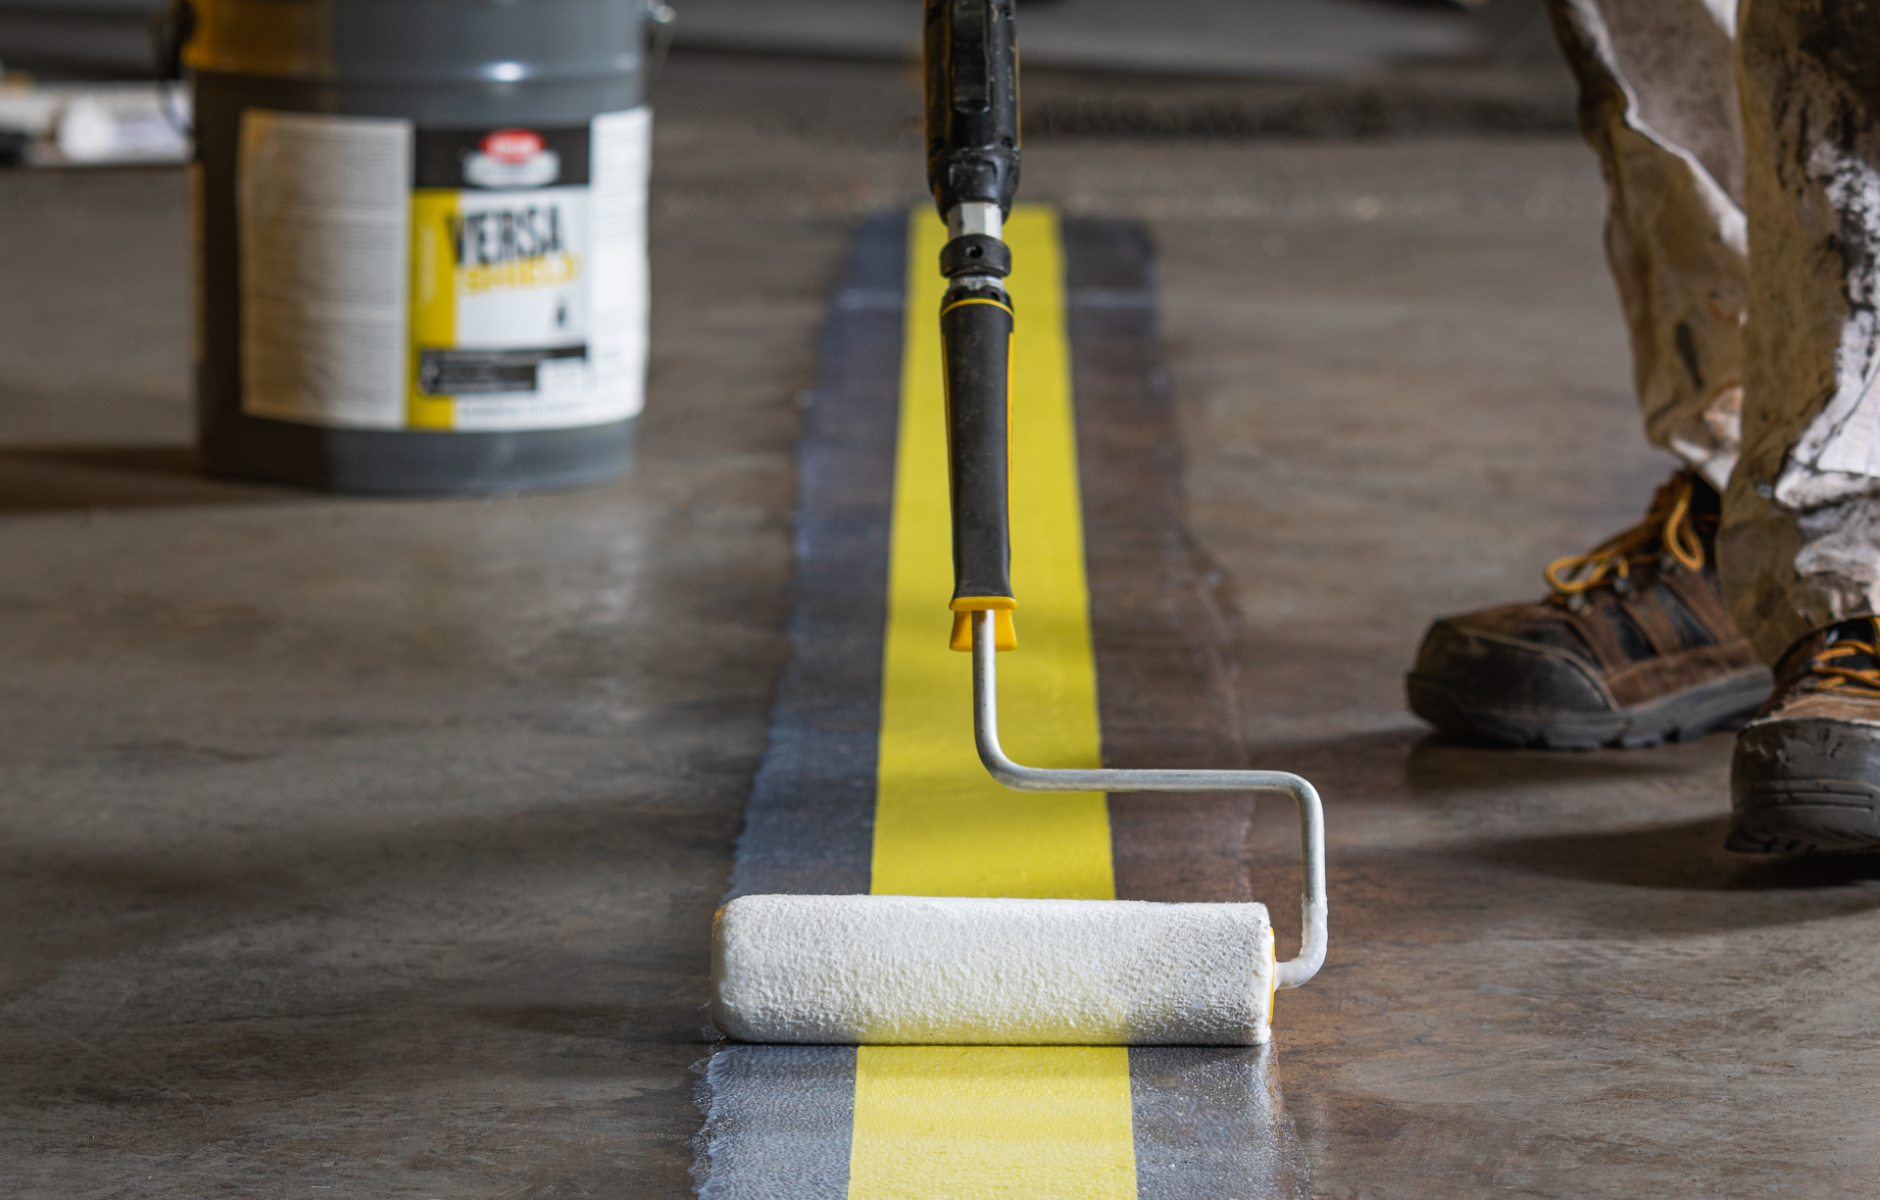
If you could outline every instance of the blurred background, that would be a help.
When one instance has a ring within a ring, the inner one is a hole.
[[[1572,91],[1536,0],[1157,0],[1023,0],[1026,134],[1186,136],[1368,136],[1447,132],[1555,132],[1572,128]],[[0,159],[56,166],[74,162],[181,161],[187,95],[162,95],[151,83],[162,3],[151,0],[0,0]],[[893,64],[917,62],[918,0],[680,0],[672,51],[677,59]],[[919,116],[909,88],[893,119]]]

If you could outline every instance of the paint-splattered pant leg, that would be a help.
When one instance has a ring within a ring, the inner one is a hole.
[[[1631,333],[1637,389],[1649,437],[1720,484],[1729,482],[1720,555],[1725,590],[1740,629],[1772,663],[1805,634],[1846,617],[1880,610],[1880,315],[1880,8],[1838,0],[1744,0],[1739,14],[1728,0],[1550,0],[1562,44],[1582,86],[1582,128],[1601,159],[1609,194],[1608,251]]]
[[[1802,636],[1843,617],[1880,612],[1880,317],[1876,313],[1880,265],[1880,6],[1848,0],[1744,0],[1740,42],[1751,257],[1749,318],[1746,330],[1743,458],[1726,499],[1720,566],[1739,627],[1771,661]]]
[[[1630,332],[1637,394],[1650,440],[1704,473],[1720,489],[1727,483],[1739,452],[1743,333],[1747,286],[1741,128],[1737,95],[1732,0],[1549,0],[1556,32],[1581,88],[1581,128],[1600,160],[1608,190],[1607,250]]]

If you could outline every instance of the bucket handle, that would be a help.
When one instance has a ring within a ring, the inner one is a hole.
[[[646,78],[649,85],[661,75],[670,50],[677,20],[677,12],[662,0],[646,0],[645,7],[646,30],[645,37]]]

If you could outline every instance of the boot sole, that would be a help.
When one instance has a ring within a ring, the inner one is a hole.
[[[1439,681],[1412,674],[1406,678],[1410,710],[1445,733],[1513,748],[1588,750],[1606,747],[1638,748],[1691,740],[1722,727],[1748,719],[1768,696],[1774,683],[1770,671],[1758,666],[1628,708],[1606,712],[1516,711],[1475,706]]]
[[[1880,784],[1871,781],[1880,780],[1880,729],[1849,722],[1823,720],[1774,721],[1750,726],[1739,735],[1732,766],[1733,815],[1725,849],[1740,853],[1784,854],[1872,852],[1880,849]]]

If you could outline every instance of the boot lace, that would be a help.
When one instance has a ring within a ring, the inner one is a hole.
[[[1656,562],[1668,568],[1673,562],[1693,571],[1702,570],[1707,559],[1697,522],[1714,518],[1695,518],[1691,512],[1696,481],[1692,472],[1683,469],[1656,490],[1649,512],[1639,524],[1619,533],[1585,554],[1564,556],[1548,564],[1544,574],[1552,593],[1550,601],[1578,609],[1585,604],[1584,594],[1605,585],[1622,595],[1630,591],[1633,568]]]
[[[1809,667],[1810,672],[1819,678],[1814,687],[1821,691],[1857,690],[1880,694],[1880,620],[1870,620],[1870,640],[1865,641],[1843,636],[1814,656]],[[1866,665],[1853,665],[1845,660],[1865,659]]]

